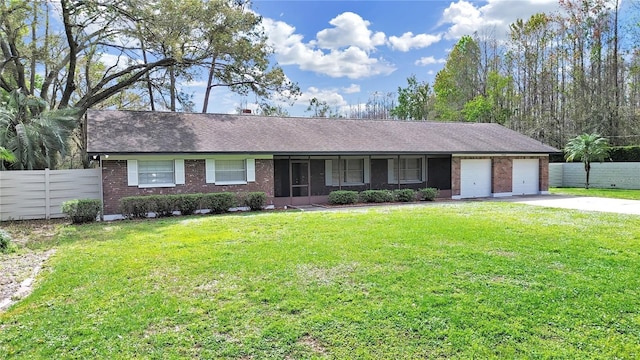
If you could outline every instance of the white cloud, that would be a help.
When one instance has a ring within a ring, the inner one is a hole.
[[[354,84],[352,84],[348,87],[342,88],[342,91],[347,94],[358,93],[362,90],[361,89],[360,85]]]
[[[355,43],[345,48],[337,48],[338,45],[345,45],[349,42],[345,39],[331,42],[329,40],[333,33],[324,33],[322,41],[313,41],[305,43],[302,36],[295,33],[295,28],[283,22],[265,18],[263,24],[269,37],[270,45],[274,48],[277,60],[282,65],[297,65],[300,69],[315,72],[336,78],[341,77],[356,79],[380,75],[387,75],[395,71],[395,67],[382,59],[371,57],[367,49],[380,41],[371,39],[368,42],[362,38],[355,36],[349,39]],[[358,45],[368,46],[364,49]],[[323,47],[318,46],[323,43]]]
[[[321,89],[314,87],[310,87],[305,91],[304,91],[300,97],[296,100],[296,104],[301,105],[308,106],[312,98],[316,98],[320,101],[325,101],[329,106],[333,107],[337,107],[346,106],[347,102],[339,93],[336,89]]]
[[[428,56],[430,57],[423,57],[415,62],[415,65],[420,66],[425,66],[435,64],[441,64],[446,63],[446,59],[442,58],[438,59],[436,59],[432,56]]]
[[[481,33],[485,31],[492,32],[499,39],[506,37],[509,25],[519,18],[527,20],[532,15],[539,12],[552,13],[560,8],[557,0],[519,0],[515,5],[513,0],[488,0],[485,6],[477,6],[466,0],[460,0],[456,2],[452,2],[448,8],[444,10],[440,24],[448,24],[449,26],[445,36],[448,39],[457,39],[465,35],[471,35],[475,32]]]
[[[370,22],[365,20],[359,15],[352,12],[345,12],[335,17],[329,23],[335,28],[323,29],[316,34],[317,40],[316,42],[319,47],[333,50],[345,47],[357,47],[368,51],[373,50],[376,46],[384,44],[386,37],[384,33],[380,32],[373,33],[369,28]]]
[[[139,65],[143,61],[139,59],[136,60],[132,59],[128,56],[123,54],[118,55],[106,53],[99,54],[99,61],[106,66],[107,69],[111,69],[111,71],[120,71],[125,69],[133,63],[138,63]]]
[[[389,38],[389,42],[391,45],[392,49],[404,52],[414,49],[424,48],[436,43],[441,40],[442,36],[438,34],[439,35],[421,34],[415,35],[411,32],[405,32],[401,37],[391,36]]]

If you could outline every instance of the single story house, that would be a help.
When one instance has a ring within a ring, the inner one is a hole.
[[[329,192],[341,189],[356,190],[436,187],[441,197],[457,199],[548,193],[548,155],[558,150],[497,124],[477,123],[276,117],[245,115],[181,113],[136,111],[90,110],[87,114],[87,139],[89,156],[99,161],[102,172],[102,194],[105,214],[117,214],[121,197],[151,194],[263,191],[267,194],[268,203],[277,207],[326,202]]]

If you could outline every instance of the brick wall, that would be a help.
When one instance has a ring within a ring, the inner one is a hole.
[[[502,157],[493,157],[492,160],[492,193],[508,193],[512,191],[512,185],[513,165],[512,158]]]
[[[492,160],[492,193],[501,193],[512,192],[513,172],[513,159],[530,159],[535,157],[520,156],[515,157],[490,157]],[[452,167],[451,171],[452,177],[452,196],[459,196],[461,183],[460,176],[460,165],[462,159],[478,159],[482,157],[454,157],[452,160]],[[548,157],[539,157],[539,191],[548,191],[549,185],[549,166]]]
[[[451,164],[451,171],[452,187],[451,185],[452,196],[459,196],[461,193],[461,158],[457,157],[453,157]]]
[[[549,158],[547,157],[542,157],[540,158],[539,159],[539,191],[543,192],[544,191],[548,191],[549,189]]]
[[[256,182],[251,182],[245,185],[227,185],[223,186],[206,183],[205,160],[185,160],[185,184],[164,188],[140,188],[136,186],[128,186],[127,175],[127,160],[106,160],[102,162],[103,192],[105,214],[119,214],[119,200],[124,197],[133,196],[164,194],[202,193],[219,192],[242,192],[261,191],[267,193],[267,204],[272,201],[274,195],[273,178],[273,160],[265,160],[255,159]]]

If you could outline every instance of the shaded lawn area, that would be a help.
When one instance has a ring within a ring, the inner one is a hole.
[[[283,212],[222,216],[194,216],[153,221],[119,222],[65,227],[58,238],[58,251],[45,268],[33,294],[0,316],[0,358],[191,358],[195,357],[241,359],[256,358],[493,358],[636,358],[640,353],[640,217],[550,209],[502,202],[456,202],[414,207],[386,207],[334,212]]]
[[[635,200],[640,200],[640,190],[616,189],[602,189],[592,188],[588,189],[582,188],[550,188],[549,190],[551,194],[573,195],[582,196],[612,198]]]

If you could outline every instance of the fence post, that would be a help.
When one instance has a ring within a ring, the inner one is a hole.
[[[51,204],[50,191],[50,172],[49,168],[46,168],[44,173],[45,177],[44,182],[45,180],[45,219],[50,219],[51,212],[50,209]]]

